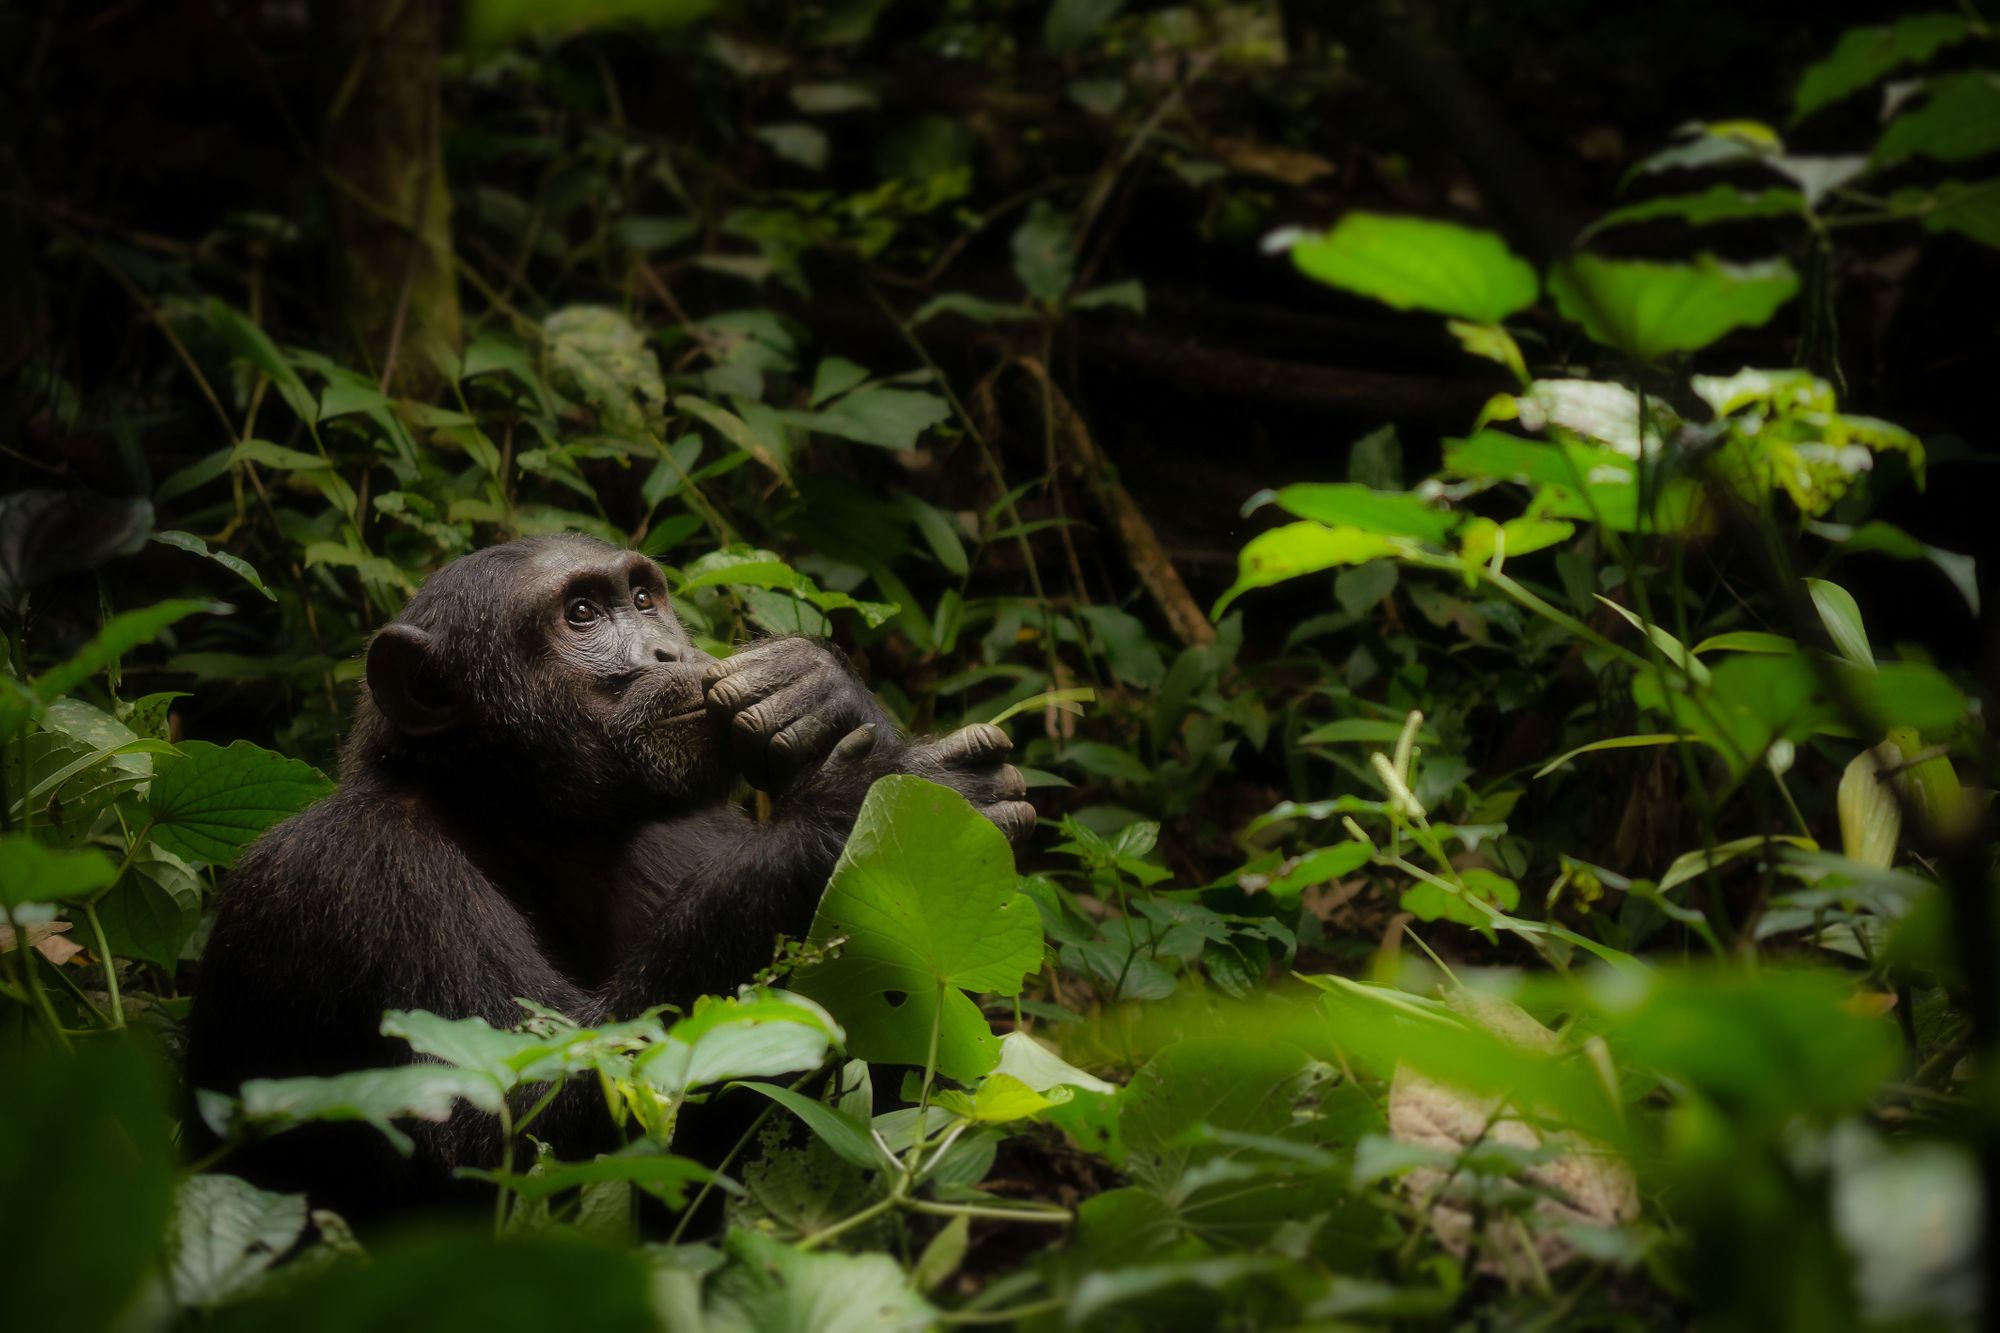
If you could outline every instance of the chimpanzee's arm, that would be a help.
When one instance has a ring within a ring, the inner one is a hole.
[[[631,872],[648,888],[646,914],[629,919],[627,957],[607,990],[614,1010],[668,1001],[684,1006],[702,994],[730,994],[770,961],[776,936],[803,937],[869,788],[880,776],[909,772],[957,789],[1012,838],[1022,836],[1035,822],[1020,774],[1004,762],[1011,745],[999,729],[981,724],[938,738],[908,742],[862,727],[840,740],[821,767],[801,777],[779,801],[775,818],[759,825],[733,807],[721,806],[653,826],[635,846]]]

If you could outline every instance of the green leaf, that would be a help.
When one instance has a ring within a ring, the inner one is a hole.
[[[1254,538],[1240,552],[1238,580],[1219,598],[1210,613],[1214,619],[1243,592],[1344,565],[1355,565],[1400,553],[1399,540],[1351,527],[1331,528],[1315,521],[1301,521],[1279,527]]]
[[[1044,19],[1043,42],[1051,54],[1064,55],[1080,50],[1102,26],[1123,9],[1125,0],[1052,0]]]
[[[1870,158],[1878,166],[1890,166],[1918,156],[1949,162],[1969,160],[2000,150],[2000,75],[1984,70],[1970,70],[1926,80],[1922,103],[1898,115],[1885,129]]]
[[[1798,278],[1782,258],[1748,265],[1727,264],[1706,253],[1690,263],[1605,259],[1581,253],[1554,266],[1548,284],[1560,314],[1583,327],[1593,339],[1643,361],[1654,361],[1669,353],[1702,349],[1736,328],[1762,326],[1797,292]]]
[[[5,1056],[5,1091],[0,1093],[0,1230],[0,1243],[12,1280],[3,1319],[7,1327],[34,1333],[82,1333],[132,1327],[143,1286],[154,1281],[178,1160],[164,1127],[179,1109],[169,1110],[158,1050],[119,1034],[79,1042],[74,1053],[59,1052],[42,1043],[15,1040]],[[145,1306],[175,1319],[150,1295]]]
[[[692,1159],[660,1152],[651,1142],[642,1140],[618,1152],[605,1154],[587,1162],[546,1164],[533,1174],[502,1172],[468,1172],[531,1201],[546,1199],[563,1191],[599,1182],[628,1182],[677,1209],[686,1205],[686,1186],[718,1179],[713,1171]]]
[[[1697,740],[1696,736],[1674,733],[1652,733],[1603,739],[1576,747],[1551,760],[1536,771],[1533,777],[1539,779],[1567,765],[1570,761],[1583,754],[1622,749],[1648,747]]]
[[[683,594],[713,586],[784,590],[822,610],[855,610],[870,627],[879,626],[899,610],[894,603],[863,602],[842,593],[825,590],[770,551],[738,547],[711,553],[689,564],[681,573],[683,580],[675,590]]]
[[[1989,248],[2000,249],[2000,178],[1972,182],[1946,181],[1930,190],[1914,187],[1914,199],[1901,190],[1894,198],[1898,207],[1912,206],[1919,212],[1928,231],[1957,233]]]
[[[1029,1034],[1018,1030],[1007,1034],[1000,1039],[1001,1054],[995,1073],[1008,1075],[1034,1090],[1044,1092],[1056,1087],[1071,1087],[1098,1094],[1115,1094],[1120,1090],[1117,1086],[1072,1065]]]
[[[1949,13],[1907,15],[1888,26],[1851,28],[1844,33],[1831,52],[1806,70],[1795,89],[1792,119],[1795,123],[1823,107],[1877,83],[1885,75],[1903,65],[1924,63],[1939,51],[1964,39],[1970,31],[1964,17]]]
[[[646,337],[622,312],[607,307],[571,306],[551,313],[541,325],[554,384],[593,406],[606,430],[631,437],[641,437],[666,405],[666,393],[657,358]]]
[[[1294,902],[1306,887],[1338,880],[1367,863],[1375,853],[1375,847],[1363,841],[1350,841],[1300,854],[1264,887],[1265,892],[1282,901]]]
[[[1069,218],[1044,199],[1038,199],[1013,235],[1012,244],[1014,271],[1026,289],[1044,303],[1053,306],[1061,301],[1073,280],[1076,258]]]
[[[938,1313],[911,1288],[896,1261],[884,1253],[857,1255],[821,1251],[804,1252],[748,1230],[731,1230],[723,1245],[733,1262],[709,1280],[708,1312],[712,1333],[760,1333],[764,1330],[810,1330],[814,1333],[918,1333],[936,1326]]]
[[[361,1121],[374,1125],[405,1156],[414,1149],[410,1139],[391,1121],[414,1118],[441,1124],[448,1119],[455,1104],[462,1099],[483,1112],[498,1113],[503,1092],[487,1074],[440,1064],[424,1062],[392,1068],[358,1071],[337,1076],[246,1080],[240,1093],[245,1119],[276,1131],[303,1123]]]
[[[790,1110],[822,1141],[837,1155],[850,1164],[864,1169],[880,1170],[889,1165],[870,1138],[868,1126],[821,1102],[775,1084],[746,1082],[729,1085],[757,1093]]]
[[[1780,846],[1793,846],[1816,851],[1817,844],[1808,838],[1790,835],[1754,835],[1728,841],[1709,848],[1699,848],[1678,856],[1658,882],[1657,891],[1664,894],[1713,870],[1750,854],[1775,850]]]
[[[1713,651],[1743,652],[1779,655],[1790,655],[1799,652],[1799,645],[1793,640],[1780,635],[1758,631],[1731,631],[1709,637],[1696,645],[1692,650],[1697,655]]]
[[[1865,669],[1874,669],[1875,661],[1858,604],[1849,592],[1828,580],[1808,578],[1806,582],[1814,606],[1835,647],[1848,662]]]
[[[1708,668],[1697,659],[1679,639],[1659,625],[1646,622],[1632,610],[1601,595],[1596,595],[1596,600],[1645,634],[1662,655],[1697,685],[1706,683],[1710,676]]]
[[[1674,478],[1648,489],[1651,511],[1642,515],[1637,461],[1613,450],[1569,442],[1537,443],[1486,428],[1467,440],[1445,440],[1445,469],[1456,476],[1512,481],[1536,488],[1534,510],[1539,517],[1593,521],[1616,531],[1676,532],[1692,521],[1700,501],[1699,489],[1686,478]]]
[[[113,884],[117,869],[102,852],[92,849],[61,851],[49,848],[25,833],[0,833],[0,906],[17,907],[30,902],[86,901]]]
[[[1673,218],[1698,226],[1749,219],[1805,216],[1806,198],[1797,190],[1774,187],[1754,192],[1719,183],[1699,192],[1657,197],[1615,209],[1596,220],[1584,233],[1585,238],[1616,227]]]
[[[1468,902],[1465,897],[1428,882],[1417,882],[1401,894],[1401,907],[1425,921],[1447,920],[1482,928],[1491,928],[1493,916]],[[1458,872],[1469,896],[1510,912],[1519,905],[1520,891],[1513,880],[1487,869],[1475,867]]]
[[[136,853],[117,883],[95,908],[112,954],[141,959],[171,970],[200,920],[201,890],[193,870],[179,858],[150,843]]]
[[[151,642],[170,625],[197,613],[225,614],[231,609],[225,605],[205,601],[171,600],[114,616],[82,650],[65,662],[45,672],[33,681],[34,695],[45,704],[69,692],[94,675],[115,664],[131,649]],[[11,721],[10,710],[0,707],[0,721]]]
[[[253,439],[241,441],[230,453],[230,464],[251,463],[285,472],[326,470],[332,467],[331,461],[325,457],[278,445],[264,440]]]
[[[239,740],[225,749],[204,741],[184,742],[180,758],[160,757],[147,800],[154,836],[164,849],[191,860],[227,866],[263,831],[329,793],[333,784],[314,767]]]
[[[1292,1090],[1305,1065],[1304,1053],[1282,1042],[1201,1037],[1178,1041],[1162,1049],[1135,1074],[1123,1097],[1120,1126],[1127,1153],[1126,1172],[1136,1180],[1162,1189],[1174,1186],[1193,1162],[1219,1151],[1213,1144],[1200,1142],[1194,1131],[1201,1128],[1247,1134],[1274,1135],[1292,1121]]]
[[[659,1048],[648,1052],[637,1065],[646,1080],[670,1095],[680,1095],[693,1088],[725,1080],[772,1076],[816,1068],[844,1035],[825,1010],[805,998],[782,991],[756,989],[731,998],[710,996],[697,999],[693,1011],[670,1028]]]
[[[276,594],[265,585],[255,568],[241,558],[228,552],[211,550],[203,539],[188,532],[170,530],[153,532],[151,540],[212,560],[241,578],[270,601],[277,601]]]
[[[1808,523],[1809,529],[1817,535],[1840,545],[1842,554],[1877,552],[1902,560],[1924,559],[1936,566],[1960,593],[1975,617],[1979,614],[1981,605],[1974,557],[1965,554],[1948,551],[1923,543],[1901,529],[1881,520],[1870,520],[1857,527],[1821,522]]]
[[[790,122],[757,127],[753,132],[755,137],[769,147],[776,156],[817,173],[826,167],[831,144],[825,131],[808,123]]]
[[[1300,271],[1324,283],[1383,302],[1397,309],[1418,309],[1492,326],[1532,304],[1539,293],[1534,270],[1492,233],[1429,219],[1394,217],[1360,211],[1347,213],[1325,236],[1300,239],[1290,251]]]
[[[287,404],[302,422],[310,424],[317,420],[318,405],[294,367],[263,331],[234,309],[212,297],[205,302],[203,309],[211,329],[228,344],[233,353],[271,381]]]
[[[1031,1118],[1069,1099],[1071,1095],[1066,1088],[1059,1087],[1048,1090],[1053,1096],[1031,1088],[1018,1078],[997,1071],[980,1080],[972,1094],[943,1089],[933,1096],[933,1104],[961,1118],[980,1124],[1000,1124]]]
[[[810,937],[815,943],[846,936],[840,955],[797,977],[797,989],[822,1003],[844,1024],[854,1056],[874,1062],[924,1065],[935,1028],[938,1071],[967,1083],[995,1067],[1000,1049],[983,1016],[963,991],[1018,995],[1024,975],[1040,969],[1042,926],[1031,899],[1016,890],[1013,857],[1004,837],[958,793],[915,777],[892,776],[878,780],[868,795],[815,917]]]
[[[196,1174],[183,1183],[178,1193],[168,1240],[167,1276],[176,1305],[208,1311],[256,1291],[267,1270],[289,1252],[303,1234],[307,1223],[307,1200],[304,1194],[281,1194],[264,1191],[239,1178],[220,1174]]]
[[[1286,486],[1270,495],[1277,505],[1297,517],[1315,520],[1329,526],[1349,526],[1380,535],[1408,537],[1441,545],[1461,520],[1460,515],[1433,506],[1416,495],[1404,492],[1383,492],[1352,483],[1298,483]]]
[[[921,434],[951,418],[951,408],[944,398],[923,392],[873,384],[853,391],[817,412],[781,412],[776,415],[786,423],[886,449],[905,451],[914,448]]]
[[[808,402],[809,406],[816,407],[857,387],[867,379],[869,372],[863,367],[843,357],[830,356],[823,359],[816,368]]]

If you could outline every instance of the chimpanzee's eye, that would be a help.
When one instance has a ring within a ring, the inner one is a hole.
[[[587,599],[577,597],[566,607],[566,618],[572,626],[584,626],[593,623],[598,617],[598,611],[594,604]]]
[[[654,600],[652,594],[647,590],[642,588],[634,590],[633,603],[636,608],[642,611],[652,610],[654,606]]]

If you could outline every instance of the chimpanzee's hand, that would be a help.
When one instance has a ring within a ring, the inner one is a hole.
[[[1033,829],[1036,819],[1034,807],[1025,800],[1027,789],[1023,775],[1007,761],[1012,745],[1004,730],[981,722],[945,735],[906,743],[899,756],[899,769],[957,790],[1012,841],[1021,839]]]
[[[887,717],[840,656],[827,643],[801,636],[757,641],[707,669],[702,680],[711,717],[726,734],[740,772],[752,786],[771,793],[782,789],[802,774],[817,768],[840,740],[862,724],[887,724]]]

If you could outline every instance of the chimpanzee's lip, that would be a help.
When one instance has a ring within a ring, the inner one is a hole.
[[[704,706],[689,710],[663,718],[663,724],[670,724],[688,721],[705,717],[708,711]]]

